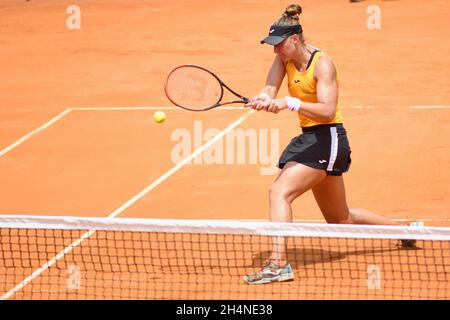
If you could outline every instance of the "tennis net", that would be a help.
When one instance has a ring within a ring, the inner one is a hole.
[[[430,227],[408,227],[252,222],[217,220],[178,220],[21,216],[0,216],[0,299],[230,299],[450,299],[450,228]],[[270,256],[273,238],[287,237],[287,258],[295,274],[295,280],[261,285],[249,285],[244,282],[243,276],[258,270]],[[417,240],[415,247],[404,248],[399,245],[401,239]]]

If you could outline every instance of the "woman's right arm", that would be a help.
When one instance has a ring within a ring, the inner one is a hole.
[[[277,94],[279,90],[285,75],[286,71],[285,67],[281,59],[278,55],[276,55],[267,77],[265,87],[261,91],[261,93],[266,93],[272,98],[276,98]]]
[[[268,107],[271,99],[276,98],[277,94],[279,90],[283,80],[286,72],[285,67],[281,59],[277,54],[267,75],[266,84],[263,88],[258,95],[254,96],[251,100],[246,106],[256,110],[260,110]]]

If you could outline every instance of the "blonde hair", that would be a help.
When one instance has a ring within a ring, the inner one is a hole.
[[[276,26],[293,26],[300,25],[299,21],[299,17],[302,12],[302,8],[300,5],[296,4],[292,4],[287,7],[282,15],[273,25]],[[298,35],[300,40],[302,44],[306,44],[303,36],[303,31],[299,31],[301,32]]]

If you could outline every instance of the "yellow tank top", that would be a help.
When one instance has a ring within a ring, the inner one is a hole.
[[[313,103],[317,103],[317,82],[314,78],[314,72],[315,66],[319,58],[326,55],[323,51],[316,51],[306,71],[302,72],[298,71],[294,63],[290,60],[286,65],[286,71],[288,78],[288,89],[291,96],[298,98],[303,101]],[[338,99],[335,118],[329,122],[318,122],[311,119],[298,113],[301,128],[302,127],[309,127],[324,124],[329,124],[342,123],[341,110],[341,105]],[[337,80],[339,85],[339,74],[337,74]]]

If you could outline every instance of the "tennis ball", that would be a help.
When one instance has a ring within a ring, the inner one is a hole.
[[[158,111],[153,114],[153,119],[154,117],[155,122],[159,123],[163,123],[166,120],[167,116],[163,111]]]

